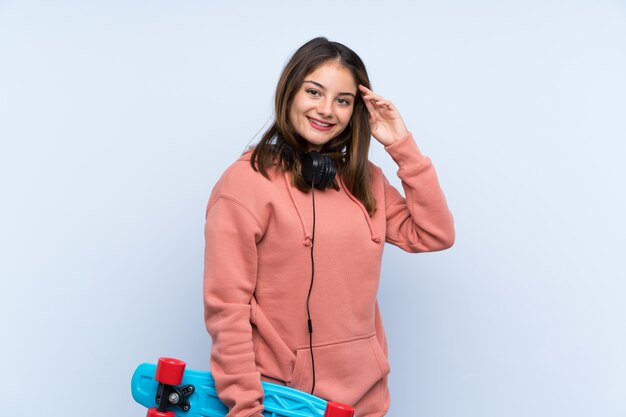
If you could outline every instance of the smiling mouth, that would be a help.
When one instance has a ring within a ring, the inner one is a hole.
[[[306,117],[309,121],[311,126],[319,130],[329,130],[336,124],[326,123],[321,121],[310,117]]]

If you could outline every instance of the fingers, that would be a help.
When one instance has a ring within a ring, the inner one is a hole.
[[[374,125],[376,121],[375,110],[374,106],[373,101],[375,97],[372,91],[359,83],[359,90],[360,88],[363,100],[370,115],[370,125]]]
[[[359,87],[363,100],[367,102],[368,101],[372,101],[376,99],[381,99],[383,98],[377,95],[372,91],[364,86],[360,84]]]
[[[396,110],[391,101],[387,100],[376,94],[372,91],[366,87],[360,84],[359,88],[361,91],[363,100],[371,114],[374,110],[376,108],[372,106],[372,104],[376,106],[379,110],[386,109],[392,111]]]
[[[398,111],[391,101],[385,99],[363,85],[358,85],[363,100],[369,113],[372,136],[386,146],[407,135],[408,131]]]

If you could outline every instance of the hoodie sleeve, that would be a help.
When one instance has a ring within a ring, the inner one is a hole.
[[[237,199],[226,195],[219,195],[212,198],[207,209],[205,233],[204,298],[206,328],[212,338],[212,345],[210,367],[220,399],[229,409],[228,417],[261,417],[263,396],[260,373],[256,370],[250,320],[250,303],[256,283],[257,267],[256,243],[261,239],[264,229],[260,220],[247,206]]]
[[[455,235],[453,218],[447,206],[445,197],[440,187],[434,167],[430,159],[421,154],[411,134],[394,144],[384,147],[399,167],[397,174],[401,180],[406,199],[384,178],[386,221],[386,241],[399,247],[409,252],[422,252],[443,250],[453,246]]]

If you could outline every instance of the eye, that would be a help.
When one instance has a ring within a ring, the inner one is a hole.
[[[321,95],[319,91],[314,89],[307,89],[304,91],[310,95],[315,97],[319,97]]]
[[[350,101],[346,99],[342,98],[338,98],[337,101],[340,105],[342,105],[346,106],[350,105]]]

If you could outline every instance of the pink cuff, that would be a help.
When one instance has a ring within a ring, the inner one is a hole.
[[[397,164],[401,170],[408,170],[419,167],[429,159],[421,153],[411,133],[410,133],[402,139],[390,145],[385,146],[385,150],[389,153],[392,158]]]

